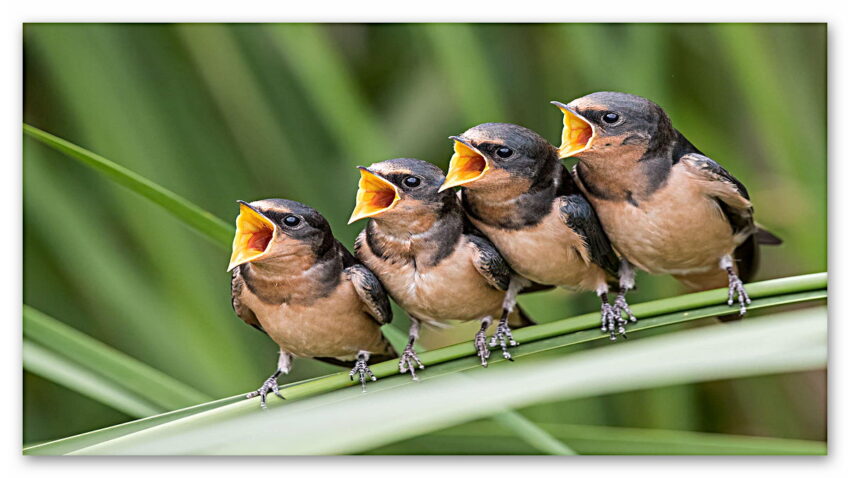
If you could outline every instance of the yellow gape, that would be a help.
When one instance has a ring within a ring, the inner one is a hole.
[[[577,154],[588,149],[595,137],[595,129],[593,125],[585,119],[571,110],[568,106],[558,102],[552,102],[564,113],[564,126],[562,134],[562,143],[559,149],[559,157],[563,159]]]
[[[439,191],[469,183],[482,177],[491,169],[489,160],[476,149],[453,137],[454,141],[454,153],[451,159],[446,179]]]
[[[233,243],[233,249],[228,271],[244,263],[253,261],[263,256],[266,252],[276,233],[276,228],[271,221],[244,202],[240,202],[240,212],[236,220],[236,232]]]
[[[361,219],[377,215],[390,209],[399,201],[400,197],[397,189],[395,185],[364,167],[359,167],[361,175],[359,182],[359,187],[356,197],[356,204],[348,223],[349,224]]]

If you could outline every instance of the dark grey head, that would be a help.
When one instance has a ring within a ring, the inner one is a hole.
[[[552,102],[564,112],[564,128],[562,136],[562,144],[559,150],[561,158],[575,156],[581,159],[603,156],[610,153],[622,153],[621,148],[626,147],[647,152],[661,151],[675,139],[676,135],[669,118],[662,108],[648,99],[631,94],[616,92],[596,92],[574,100],[568,104]]]
[[[331,229],[326,219],[316,210],[299,202],[283,199],[265,199],[248,203],[240,200],[240,213],[236,221],[237,230],[233,245],[233,253],[228,270],[247,262],[268,262],[287,256],[311,254],[319,257],[332,248],[335,242]]]
[[[456,201],[452,192],[439,190],[445,179],[442,170],[430,163],[412,158],[396,158],[373,164],[368,167],[359,167],[361,174],[356,204],[349,223],[368,217],[378,220],[407,220],[425,213],[442,214],[455,205]]]
[[[540,175],[551,172],[558,163],[557,151],[551,144],[534,131],[518,125],[505,123],[486,123],[471,128],[462,134],[451,138],[454,142],[454,153],[443,189],[462,185],[470,189],[487,188],[495,189],[517,183],[518,178],[528,184],[535,182]]]

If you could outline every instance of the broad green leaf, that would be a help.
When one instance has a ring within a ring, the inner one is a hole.
[[[141,414],[135,413],[130,414],[139,417],[174,409],[181,408],[211,400],[208,396],[82,333],[29,306],[23,305],[23,326],[24,336],[42,347],[50,350],[56,356],[75,363],[77,367],[84,368],[132,394],[155,405],[157,410]]]
[[[226,406],[79,450],[79,454],[322,454],[355,453],[459,423],[499,413],[505,407],[515,408],[553,400],[563,400],[675,384],[816,369],[826,366],[827,346],[825,306],[786,313],[728,326],[716,326],[684,331],[546,360],[529,361],[456,375],[450,374],[430,380],[377,390],[366,394],[345,390],[271,409],[264,413],[240,412],[241,404]],[[358,418],[342,434],[338,424],[350,422],[354,416]]]

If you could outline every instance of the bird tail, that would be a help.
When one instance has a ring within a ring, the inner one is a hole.
[[[754,236],[758,244],[763,245],[780,245],[783,243],[782,239],[762,227],[757,225],[757,230]]]
[[[509,326],[513,329],[520,328],[538,324],[516,303],[515,308],[516,313],[511,315],[509,318]]]

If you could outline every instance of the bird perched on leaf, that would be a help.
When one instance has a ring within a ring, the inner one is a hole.
[[[464,321],[481,320],[481,327],[473,342],[482,363],[486,367],[489,353],[486,341],[486,330],[494,317],[500,314],[506,324],[497,329],[490,346],[500,345],[505,358],[512,359],[506,347],[516,344],[507,325],[508,320],[517,325],[534,324],[514,303],[515,290],[508,291],[512,272],[490,241],[471,229],[453,192],[440,190],[444,180],[443,171],[431,164],[417,159],[399,158],[359,168],[361,174],[356,204],[349,223],[365,218],[371,218],[355,244],[355,253],[380,279],[393,299],[408,312],[411,322],[408,344],[399,364],[402,374],[409,370],[415,380],[415,367],[423,368],[413,348],[421,323],[437,325],[452,320]]]
[[[341,244],[335,239],[325,218],[314,209],[295,201],[279,199],[267,199],[248,203],[241,201],[229,269],[232,273],[232,305],[237,315],[246,323],[268,334],[281,347],[276,372],[257,390],[247,397],[261,396],[261,406],[265,409],[267,393],[274,393],[282,398],[277,381],[280,374],[289,372],[294,357],[314,358],[337,365],[351,367],[350,378],[357,374],[365,391],[366,378],[376,379],[366,363],[370,360],[381,362],[398,356],[379,328],[393,319],[390,304],[380,281]]]
[[[702,153],[675,128],[662,108],[645,98],[619,92],[597,92],[575,100],[568,104],[553,102],[564,114],[563,138],[559,151],[562,158],[574,156],[579,160],[574,170],[577,181],[594,207],[615,248],[633,265],[654,274],[670,274],[690,288],[699,290],[728,287],[728,304],[732,306],[736,295],[743,316],[750,301],[743,284],[756,272],[759,244],[780,244],[781,240],[754,223],[752,202],[744,185],[716,162]]]
[[[560,162],[556,148],[536,133],[519,125],[500,123],[486,123],[471,128],[459,136],[452,137],[454,149],[443,190],[456,186],[463,186],[461,193],[462,206],[471,222],[490,239],[514,271],[521,276],[540,284],[560,286],[581,291],[595,291],[600,298],[602,330],[608,332],[612,340],[619,334],[625,334],[626,320],[620,312],[626,313],[634,321],[623,292],[618,295],[613,306],[608,300],[609,282],[615,282],[618,276],[619,260],[590,205],[573,181],[568,170]],[[626,285],[631,287],[633,278],[625,277]]]

